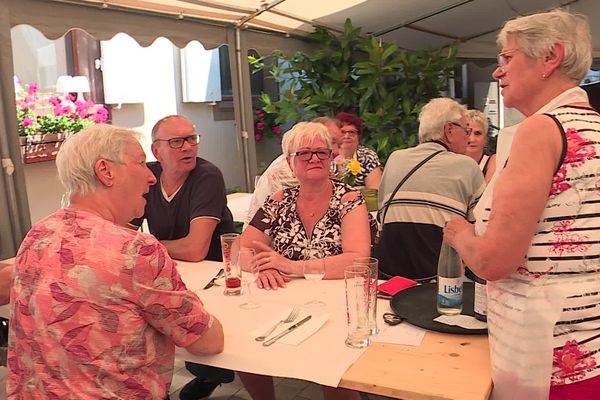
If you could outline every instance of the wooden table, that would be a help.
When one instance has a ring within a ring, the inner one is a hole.
[[[477,400],[488,399],[492,390],[491,373],[487,337],[443,334],[428,331],[420,347],[379,343],[372,344],[362,356],[347,370],[339,384],[340,387],[406,400],[443,399]]]

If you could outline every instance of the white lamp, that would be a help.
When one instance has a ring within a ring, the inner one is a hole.
[[[72,85],[73,76],[66,76],[59,76],[56,83],[56,92],[59,93],[69,93]]]
[[[56,92],[63,93],[78,93],[77,98],[78,101],[85,101],[83,93],[90,93],[90,86],[88,78],[85,76],[59,76],[56,83]]]
[[[85,102],[85,98],[83,93],[90,93],[90,84],[88,78],[85,76],[74,76],[72,79],[72,83],[71,92],[78,92],[77,100]]]

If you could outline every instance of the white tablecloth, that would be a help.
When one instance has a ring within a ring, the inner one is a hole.
[[[266,375],[303,379],[330,386],[336,387],[347,368],[363,353],[365,349],[351,349],[344,344],[347,332],[345,316],[346,316],[344,280],[332,280],[322,281],[313,286],[313,282],[302,279],[296,279],[288,283],[287,288],[268,291],[255,288],[252,292],[254,300],[261,304],[260,308],[253,310],[245,310],[238,306],[246,300],[246,295],[236,296],[223,296],[223,286],[214,286],[206,291],[201,289],[221,267],[221,263],[205,261],[197,264],[178,262],[178,269],[188,288],[195,291],[203,302],[207,310],[217,317],[223,325],[225,334],[225,349],[223,353],[211,356],[195,356],[182,349],[178,349],[178,357],[191,361],[220,367]],[[305,310],[316,315],[331,312],[331,317],[319,331],[297,346],[276,343],[266,348],[252,338],[249,332],[268,321],[285,308],[294,305],[302,306],[315,295],[328,304],[324,307],[306,307]]]
[[[245,222],[246,220],[247,214],[250,207],[250,202],[252,197],[252,193],[235,193],[227,196],[227,203],[228,207],[232,213],[234,221],[239,222]]]

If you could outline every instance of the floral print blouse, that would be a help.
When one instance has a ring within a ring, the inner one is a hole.
[[[312,232],[306,232],[296,208],[296,203],[299,192],[299,186],[283,190],[283,199],[279,201],[269,197],[263,206],[256,213],[250,224],[264,233],[272,239],[271,247],[286,258],[293,260],[300,260],[306,257],[305,250],[316,247],[323,251],[325,256],[337,255],[342,253],[341,223],[344,217],[348,212],[365,203],[363,198],[359,195],[353,200],[342,202],[343,196],[353,190],[346,184],[332,180],[333,191],[326,214],[317,222]]]
[[[7,392],[10,399],[164,399],[167,395],[172,377],[175,345],[187,347],[202,336],[212,321],[196,294],[187,290],[166,250],[153,236],[116,225],[93,214],[69,209],[62,209],[37,223],[28,233],[17,254],[11,300],[8,358],[9,374]]]

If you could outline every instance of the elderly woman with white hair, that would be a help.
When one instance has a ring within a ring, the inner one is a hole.
[[[332,160],[332,138],[326,127],[322,123],[303,122],[296,124],[287,134],[287,162],[299,182],[298,186],[274,193],[257,212],[241,236],[242,246],[255,248],[258,252],[257,261],[261,271],[257,283],[260,288],[271,289],[284,288],[289,275],[303,276],[303,259],[307,257],[307,250],[315,248],[323,252],[325,265],[325,279],[343,279],[343,269],[357,257],[369,255],[371,239],[368,211],[361,194],[347,185],[330,178],[330,167]]]
[[[368,213],[364,200],[360,194],[347,185],[329,178],[332,159],[332,138],[326,127],[322,123],[300,122],[286,133],[287,162],[300,184],[275,193],[265,201],[241,236],[242,246],[255,248],[259,253],[257,257],[260,272],[257,282],[258,287],[269,289],[284,287],[289,275],[303,276],[303,260],[309,256],[307,249],[319,249],[324,257],[325,279],[342,279],[344,267],[352,264],[354,258],[369,255],[371,238]],[[256,400],[275,400],[272,377],[243,373],[238,373],[251,397]],[[323,386],[325,400],[344,399],[359,399],[356,392]]]
[[[468,124],[471,130],[466,151],[466,155],[474,159],[478,164],[485,178],[486,182],[489,182],[494,174],[496,167],[496,154],[486,152],[486,146],[488,142],[488,133],[489,123],[485,114],[477,109],[472,109],[467,111],[466,115],[469,122]]]
[[[488,280],[488,318],[495,399],[598,399],[600,391],[600,216],[598,209],[600,198],[600,115],[590,107],[586,93],[578,87],[592,64],[592,46],[589,26],[585,17],[561,9],[508,21],[498,36],[500,51],[494,77],[499,80],[505,106],[515,108],[527,117],[517,129],[506,165],[496,175],[475,210],[476,226],[461,218],[453,219],[445,229],[445,241],[456,249],[469,267],[479,276]]]
[[[36,223],[24,239],[16,257],[11,295],[8,359],[9,374],[7,398],[74,398],[81,399],[124,398],[162,399],[167,397],[172,378],[175,346],[180,346],[195,354],[214,354],[223,351],[224,340],[221,323],[206,311],[195,293],[186,289],[165,247],[151,235],[129,229],[126,225],[133,218],[143,215],[145,203],[144,195],[157,180],[146,165],[146,156],[135,132],[107,125],[94,125],[66,140],[58,153],[56,161],[59,178],[66,190],[70,204]]]

